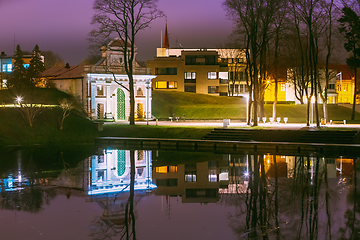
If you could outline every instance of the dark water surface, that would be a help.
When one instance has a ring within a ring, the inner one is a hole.
[[[80,147],[40,147],[28,149],[15,149],[2,152],[0,160],[0,239],[133,239],[230,239],[360,239],[360,196],[357,173],[358,159],[335,156],[327,158],[314,154],[302,156],[289,154],[289,156],[264,154],[250,155],[245,153],[233,154],[138,150]]]

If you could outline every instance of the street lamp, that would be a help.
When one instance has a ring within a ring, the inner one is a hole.
[[[340,91],[339,92],[343,91],[342,90],[342,72],[340,72],[337,74],[336,75],[337,78],[339,75],[340,85],[340,90],[339,88]]]
[[[16,100],[17,104],[19,104],[20,105],[23,99],[21,96],[17,96],[15,100]]]
[[[244,95],[244,98],[246,98],[246,121],[245,119],[246,125],[248,123],[249,113],[249,96],[248,95]]]

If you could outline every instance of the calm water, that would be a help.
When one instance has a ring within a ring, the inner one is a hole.
[[[14,150],[3,152],[0,159],[0,223],[1,239],[162,239],[360,239],[360,221],[360,193],[358,189],[357,159],[349,159],[339,156],[325,158],[315,155],[311,156],[255,155],[240,154],[234,155],[193,152],[154,151],[105,148],[91,148],[83,146],[74,148],[57,147]]]

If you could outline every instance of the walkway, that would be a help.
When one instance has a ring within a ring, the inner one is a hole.
[[[178,121],[180,122],[172,121],[148,121],[150,122],[142,121],[138,121],[134,123],[137,125],[154,125],[158,124],[160,126],[185,126],[204,127],[223,128],[223,122],[219,120],[220,121],[205,121],[207,120],[201,121],[196,121],[188,120],[186,121]],[[268,129],[289,130],[298,130],[302,129],[307,130],[314,128],[317,125],[312,125],[311,127],[307,127],[306,124],[290,123],[285,124],[283,123],[259,123],[259,127],[263,127]],[[341,128],[360,129],[360,124],[345,124],[347,125],[339,124],[334,124],[332,125],[328,124],[323,127],[332,128]],[[230,121],[229,128],[233,128],[248,127],[245,122]],[[127,122],[112,122],[107,124],[130,124]]]

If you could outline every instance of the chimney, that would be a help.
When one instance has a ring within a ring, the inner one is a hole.
[[[65,67],[66,69],[70,69],[69,63],[66,63]]]

